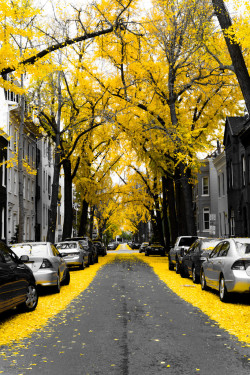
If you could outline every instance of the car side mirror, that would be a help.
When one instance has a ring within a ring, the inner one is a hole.
[[[28,262],[29,260],[29,259],[28,255],[21,255],[20,260],[23,262]]]

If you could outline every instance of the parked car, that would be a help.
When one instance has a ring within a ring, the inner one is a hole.
[[[182,259],[181,276],[184,277],[188,276],[192,276],[193,282],[197,284],[200,280],[200,272],[202,263],[207,259],[209,255],[217,244],[221,241],[221,239],[211,238],[199,238],[192,244],[185,254]]]
[[[116,242],[110,242],[109,244],[108,242],[107,249],[108,250],[116,250],[119,244]]]
[[[107,251],[105,246],[104,243],[103,243],[99,240],[93,240],[93,244],[95,245],[97,249],[98,255],[102,255],[103,256],[107,255]]]
[[[176,273],[180,273],[180,270],[182,258],[191,245],[193,244],[198,237],[196,236],[178,236],[176,240],[174,247],[170,249],[168,256],[169,258],[169,270],[174,270],[174,266],[176,269]]]
[[[78,237],[66,238],[65,241],[72,241],[70,240],[78,241],[80,242],[84,250],[88,252],[88,265],[93,265],[93,264],[98,262],[98,254],[97,249],[93,244],[92,240],[87,236],[82,236],[84,237]]]
[[[68,268],[65,261],[58,251],[54,245],[48,242],[32,242],[28,243],[19,243],[12,245],[11,250],[19,257],[25,255],[29,258],[25,260],[25,264],[31,269],[34,275],[37,285],[42,286],[48,286],[54,288],[55,292],[60,293],[61,284],[69,285],[70,280],[70,276]]]
[[[140,253],[145,252],[145,248],[149,245],[149,242],[144,242],[140,245],[139,252]]]
[[[208,286],[219,291],[219,296],[221,301],[226,302],[229,298],[231,292],[244,293],[250,293],[250,238],[230,238],[222,241],[214,248],[209,257],[202,265],[201,270],[201,286],[204,291]]]
[[[162,246],[159,242],[155,242],[153,243],[149,243],[149,244],[145,249],[145,256],[154,255],[158,255],[165,256],[165,250],[164,246]]]
[[[31,270],[24,264],[22,260],[27,260],[28,256],[24,256],[19,259],[6,244],[0,241],[0,313],[18,306],[25,311],[32,311],[36,308],[38,301],[38,293],[35,279]]]
[[[88,264],[88,254],[86,250],[84,250],[84,249],[79,241],[67,241],[63,242],[56,243],[56,247],[61,255],[64,259],[68,267],[77,267],[80,269],[84,269]]]

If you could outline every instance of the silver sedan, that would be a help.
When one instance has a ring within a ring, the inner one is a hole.
[[[37,285],[46,286],[53,286],[56,292],[60,292],[60,287],[63,282],[66,286],[70,281],[70,275],[65,260],[61,256],[55,246],[48,242],[33,242],[29,243],[21,243],[15,244],[11,246],[12,251],[19,257],[23,255],[27,255],[28,259],[25,263],[32,271],[34,275]]]
[[[83,248],[79,241],[65,241],[56,244],[56,247],[65,261],[68,267],[79,267],[79,269],[84,269],[88,264],[88,254]]]
[[[202,265],[201,272],[201,286],[204,291],[208,286],[219,291],[220,300],[224,302],[228,300],[230,292],[245,293],[250,292],[250,238],[230,238],[222,241],[214,248],[209,257]]]

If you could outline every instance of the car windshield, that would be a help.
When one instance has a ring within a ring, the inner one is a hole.
[[[250,239],[249,242],[244,243],[242,242],[238,242],[234,243],[236,244],[236,248],[238,252],[242,255],[246,254],[250,254]]]
[[[216,245],[221,241],[217,240],[211,240],[209,241],[210,240],[202,242],[201,247],[202,250],[205,251],[212,251]]]
[[[16,253],[15,254],[19,256],[24,255],[43,256],[47,256],[48,254],[47,244],[24,244],[24,245],[12,246],[12,250]]]
[[[179,246],[191,246],[196,239],[197,238],[193,237],[189,238],[191,237],[184,238],[186,237],[180,239]]]
[[[77,243],[68,243],[64,242],[66,243],[58,243],[56,247],[62,249],[73,249],[77,248]]]

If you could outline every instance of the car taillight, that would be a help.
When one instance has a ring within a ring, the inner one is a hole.
[[[43,259],[43,261],[40,267],[41,268],[52,268],[52,263],[47,259]]]
[[[246,270],[246,267],[247,269],[250,265],[250,261],[240,260],[236,261],[232,266],[231,269],[234,270]]]

